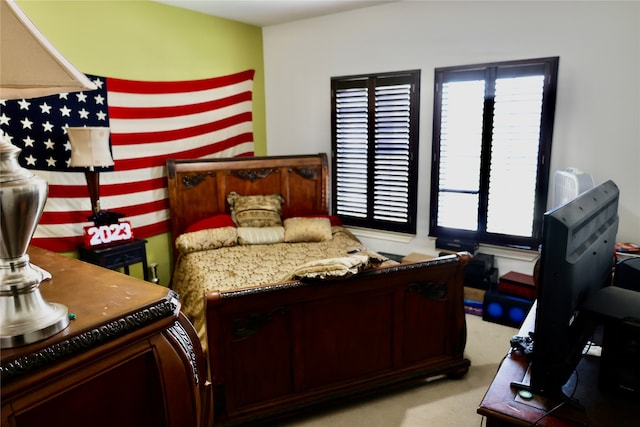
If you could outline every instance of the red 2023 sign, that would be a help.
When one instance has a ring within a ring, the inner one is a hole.
[[[106,244],[133,240],[133,230],[129,221],[125,221],[107,225],[105,225],[84,227],[84,243],[85,247],[89,248]]]

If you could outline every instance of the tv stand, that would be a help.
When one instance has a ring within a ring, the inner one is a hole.
[[[538,425],[607,427],[613,426],[622,427],[637,426],[637,421],[640,417],[640,410],[637,406],[637,400],[631,397],[603,392],[598,385],[598,374],[600,366],[600,357],[585,356],[578,365],[578,385],[574,398],[581,403],[583,411],[566,404],[554,409],[562,401],[535,394],[529,401],[518,395],[521,389],[511,383],[528,384],[527,372],[529,367],[529,362],[523,352],[511,351],[503,361],[477,410],[478,413],[486,417],[486,427],[518,426],[529,425],[544,416]],[[528,336],[529,332],[534,330],[536,307],[535,302],[517,335]],[[574,374],[564,389],[573,390],[577,381]]]
[[[530,384],[530,364],[525,373],[524,378],[520,381],[511,381],[510,386],[518,391],[518,395],[522,400],[527,401],[534,398],[536,394],[537,394],[548,399],[552,402],[556,404],[549,412],[554,411],[562,406],[567,405],[579,411],[585,412],[585,408],[578,400],[573,397],[568,395],[561,389],[555,392],[543,393],[534,389]]]

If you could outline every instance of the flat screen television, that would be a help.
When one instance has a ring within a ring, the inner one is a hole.
[[[562,388],[571,377],[593,332],[595,324],[588,314],[581,311],[581,305],[603,287],[611,285],[615,256],[615,244],[618,225],[618,213],[619,189],[613,181],[608,181],[583,193],[574,199],[545,213],[543,220],[543,234],[538,276],[537,307],[530,360],[530,389],[537,393],[556,398],[566,398]]]

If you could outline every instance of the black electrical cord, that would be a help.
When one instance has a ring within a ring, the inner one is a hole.
[[[563,401],[548,411],[540,417],[531,423],[530,422],[529,427],[533,427],[537,425],[540,421],[553,413],[559,409],[567,403],[567,400],[563,400]]]

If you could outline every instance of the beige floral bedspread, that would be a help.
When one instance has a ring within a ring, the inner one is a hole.
[[[191,319],[205,348],[206,346],[206,329],[204,311],[204,294],[212,290],[236,290],[246,287],[285,281],[297,267],[311,261],[348,256],[350,252],[357,250],[361,253],[369,253],[359,240],[343,227],[333,226],[331,240],[320,242],[282,243],[255,245],[240,245],[180,254],[173,276],[172,287],[179,294],[183,312]]]

